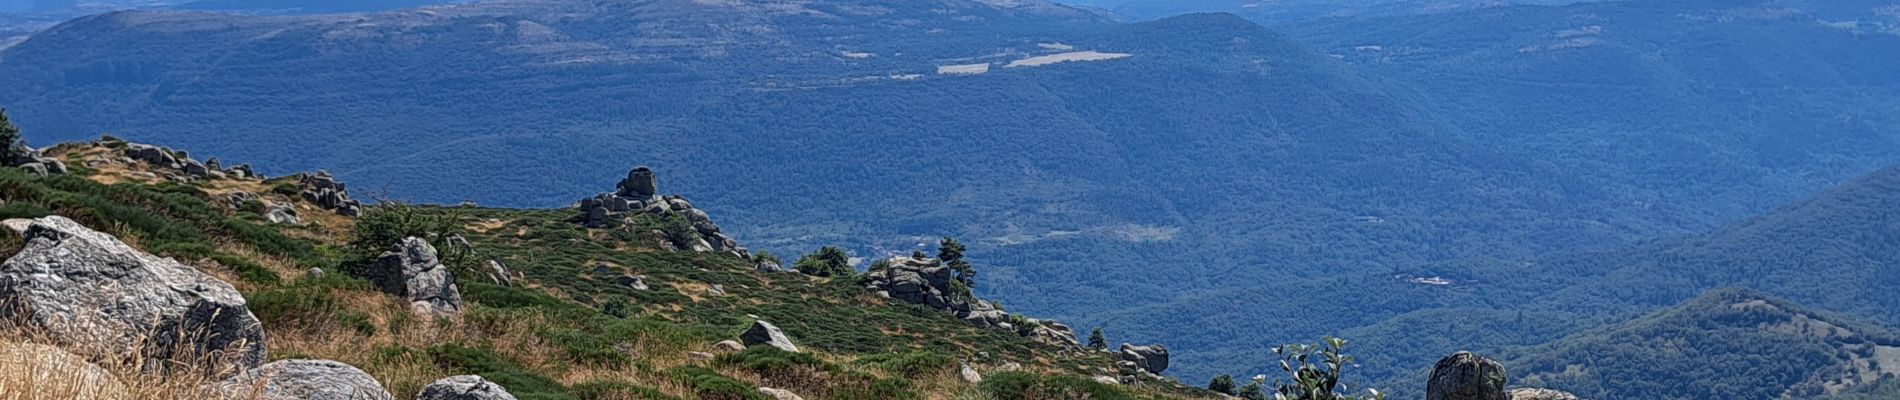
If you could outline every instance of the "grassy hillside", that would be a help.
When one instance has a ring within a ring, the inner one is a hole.
[[[118,142],[65,146],[48,151],[75,167],[74,175],[39,177],[0,167],[0,219],[64,215],[156,254],[175,257],[236,285],[266,328],[271,358],[330,358],[363,368],[401,397],[440,377],[478,373],[525,399],[758,399],[758,385],[788,389],[810,398],[871,399],[1021,398],[1026,393],[1091,393],[1090,398],[1181,398],[1198,393],[1161,380],[1138,386],[1101,384],[1089,377],[1116,374],[1107,353],[1071,353],[999,330],[976,328],[944,312],[870,297],[852,277],[817,278],[795,273],[760,274],[750,261],[729,255],[665,252],[640,241],[572,223],[576,210],[553,210],[385,206],[368,209],[363,220],[386,218],[378,213],[450,222],[447,234],[461,234],[474,244],[474,253],[447,253],[469,307],[458,317],[429,320],[418,317],[404,300],[376,291],[365,281],[348,275],[357,220],[336,216],[284,193],[293,178],[172,181],[142,163],[118,158]],[[691,359],[688,352],[711,351],[713,342],[733,338],[755,318],[775,322],[807,352],[795,354],[762,347],[705,360]],[[510,287],[489,281],[467,267],[489,259],[501,260],[522,275]],[[261,202],[293,204],[304,222],[294,225],[269,224],[259,213]],[[977,385],[958,380],[957,371],[966,361],[998,384]],[[612,282],[623,273],[644,275],[650,290],[637,291]],[[232,204],[231,192],[259,193],[261,199]],[[723,285],[726,295],[709,294],[711,285]],[[0,243],[9,255],[19,242]],[[328,272],[319,277],[306,271],[314,268]]]

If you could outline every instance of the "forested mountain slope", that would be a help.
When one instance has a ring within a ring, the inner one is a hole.
[[[1408,294],[1407,299],[1437,299],[1443,303],[1419,306],[1407,314],[1346,331],[1343,336],[1357,339],[1374,376],[1389,376],[1384,386],[1403,394],[1422,389],[1415,383],[1421,371],[1411,366],[1431,360],[1425,353],[1465,349],[1496,350],[1537,346],[1525,354],[1581,362],[1577,353],[1539,354],[1563,347],[1573,333],[1656,323],[1638,317],[1685,302],[1698,303],[1697,295],[1732,287],[1750,288],[1770,296],[1872,321],[1871,326],[1890,327],[1900,323],[1900,297],[1894,296],[1896,253],[1900,253],[1900,212],[1900,167],[1890,167],[1764,214],[1703,234],[1658,239],[1614,251],[1580,251],[1551,255],[1532,262],[1478,259],[1441,263],[1402,272],[1411,276],[1443,276],[1455,283],[1436,296]],[[1694,376],[1618,378],[1669,387],[1684,398],[1758,398],[1726,394],[1775,392],[1807,379],[1808,375],[1792,376],[1752,372]],[[1696,360],[1746,356],[1757,347],[1728,341],[1729,335],[1700,336],[1708,347]],[[1728,376],[1758,377],[1762,384],[1750,386],[1714,382]],[[1606,386],[1593,389],[1550,384],[1584,393],[1632,395]],[[1678,382],[1707,382],[1707,388],[1744,392],[1698,391]],[[1767,367],[1784,368],[1786,363],[1778,359],[1757,361]],[[1352,285],[1374,285],[1378,277],[1364,277]],[[1571,377],[1601,383],[1608,376]],[[1870,385],[1879,380],[1877,373],[1859,381]],[[1877,337],[1879,330],[1857,329]],[[1815,372],[1820,369],[1801,367],[1792,370]]]
[[[1587,398],[1620,399],[1737,399],[1818,398],[1863,392],[1892,379],[1900,368],[1900,338],[1884,327],[1804,307],[1750,290],[1727,289],[1708,292],[1687,302],[1628,322],[1592,330],[1549,344],[1522,350],[1522,355],[1510,361],[1512,381],[1532,386],[1561,388]]]
[[[361,15],[255,16],[169,12],[125,12],[82,17],[0,52],[0,99],[22,125],[53,140],[89,138],[100,131],[257,162],[271,172],[328,168],[362,192],[418,201],[513,206],[561,206],[612,184],[605,172],[636,161],[656,166],[756,248],[802,253],[823,244],[844,244],[862,259],[909,251],[944,234],[970,239],[986,269],[976,289],[1019,309],[1107,328],[1118,341],[1165,341],[1177,348],[1178,373],[1195,381],[1238,365],[1267,366],[1269,346],[1450,308],[1491,306],[1493,298],[1417,279],[1481,272],[1436,267],[1435,263],[1486,256],[1519,264],[1565,248],[1619,245],[1637,238],[1711,228],[1896,159],[1882,107],[1893,103],[1878,81],[1894,66],[1865,63],[1892,46],[1893,38],[1779,22],[1706,24],[1745,33],[1715,43],[1786,45],[1769,31],[1787,30],[1816,45],[1790,55],[1838,75],[1781,77],[1804,68],[1762,67],[1766,73],[1618,91],[1596,103],[1586,89],[1559,93],[1580,101],[1545,101],[1507,72],[1614,64],[1632,51],[1572,59],[1532,52],[1550,65],[1498,62],[1428,88],[1431,68],[1456,69],[1463,53],[1520,55],[1475,44],[1425,58],[1415,67],[1354,66],[1265,28],[1230,15],[1192,15],[1136,24],[1119,24],[1093,11],[1031,1],[814,1],[786,7],[677,0],[513,0]],[[1772,126],[1733,128],[1757,109],[1731,103],[1730,82],[1759,80],[1768,89],[1755,100]],[[1392,21],[1393,29],[1472,25],[1467,20]],[[1509,344],[1535,343],[1568,330],[1514,338]],[[1661,41],[1663,47],[1706,51],[1698,42]],[[1436,350],[1403,350],[1406,357],[1437,357]],[[1603,71],[1612,75],[1650,72],[1631,66]],[[1668,82],[1662,74],[1629,79],[1638,83]],[[1657,128],[1626,121],[1659,117]],[[1316,38],[1333,24],[1303,32]]]

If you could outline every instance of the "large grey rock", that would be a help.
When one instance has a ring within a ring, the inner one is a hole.
[[[754,322],[740,337],[741,342],[747,346],[766,345],[788,352],[799,352],[798,347],[777,327],[763,320]]]
[[[1426,400],[1507,400],[1504,388],[1508,377],[1502,365],[1492,360],[1467,352],[1460,352],[1443,359],[1436,364],[1428,381]]]
[[[407,237],[393,250],[382,254],[369,268],[365,276],[384,292],[404,297],[410,301],[417,312],[427,315],[438,316],[459,313],[463,305],[459,291],[449,270],[441,264],[435,248],[421,238]]]
[[[1560,391],[1545,389],[1520,388],[1511,390],[1506,392],[1507,400],[1580,400],[1580,398],[1572,394]]]
[[[153,362],[152,369],[175,364],[206,366],[213,376],[224,376],[259,365],[265,358],[265,334],[240,293],[230,285],[171,259],[158,257],[136,250],[111,236],[87,228],[65,217],[52,216],[32,220],[22,228],[23,249],[0,267],[0,316],[28,327],[43,330],[69,351],[99,359],[137,354]]]
[[[630,171],[627,178],[619,183],[617,195],[624,197],[637,198],[642,199],[651,197],[657,194],[657,184],[655,175],[649,167],[641,166]]]
[[[461,375],[438,380],[425,387],[417,396],[415,400],[517,400],[514,396],[502,387],[479,376],[473,375]]]
[[[1170,363],[1168,349],[1164,346],[1159,344],[1146,346],[1136,346],[1125,343],[1120,346],[1120,358],[1124,361],[1133,362],[1136,366],[1149,373],[1160,374],[1168,368]]]
[[[230,398],[265,400],[395,400],[372,376],[350,365],[328,360],[285,360],[271,363],[239,375],[218,384],[218,389]]]

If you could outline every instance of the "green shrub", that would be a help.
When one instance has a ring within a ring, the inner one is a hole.
[[[745,383],[723,375],[713,370],[702,367],[692,366],[679,366],[668,371],[668,375],[680,383],[694,390],[695,394],[702,400],[770,400]]]
[[[1105,400],[1132,399],[1133,397],[1118,387],[1075,376],[1065,375],[1045,376],[1024,372],[998,372],[985,377],[979,388],[1000,400],[1080,399]]]
[[[864,357],[854,361],[861,364],[869,365],[896,375],[914,379],[934,375],[954,372],[957,366],[956,361],[952,357],[928,352],[917,351],[901,354],[879,354]]]
[[[581,400],[620,400],[627,399],[650,400],[675,400],[679,398],[662,393],[656,389],[624,382],[614,381],[597,380],[577,384],[572,387],[572,393]]]

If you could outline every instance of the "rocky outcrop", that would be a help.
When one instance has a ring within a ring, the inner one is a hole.
[[[1060,323],[1026,318],[1018,319],[987,301],[975,298],[964,291],[954,287],[954,270],[936,259],[917,257],[897,256],[888,259],[883,267],[869,271],[863,276],[864,289],[880,297],[929,306],[952,314],[975,326],[1018,331],[1036,341],[1065,349],[1075,349],[1080,347],[1073,330]],[[1028,328],[1017,329],[1017,323],[1031,324]]]
[[[740,337],[740,341],[747,346],[765,345],[789,352],[800,352],[799,348],[777,327],[763,320],[754,322]]]
[[[677,228],[659,229],[640,233],[654,237],[656,247],[669,251],[717,252],[746,257],[748,252],[718,227],[705,211],[694,208],[692,204],[679,196],[662,196],[657,193],[657,182],[654,172],[646,167],[637,167],[630,171],[627,177],[617,184],[617,190],[581,200],[578,204],[581,214],[579,219],[582,224],[590,228],[631,227],[631,219],[641,215],[648,215],[660,218],[666,225],[679,224]]]
[[[1579,400],[1576,396],[1563,392],[1544,389],[1521,389],[1505,390],[1508,376],[1503,366],[1496,361],[1467,352],[1459,352],[1443,359],[1435,365],[1427,384],[1427,400]]]
[[[347,364],[325,360],[285,360],[270,363],[217,384],[218,390],[230,398],[266,400],[395,400],[374,378],[363,371]]]
[[[5,159],[0,159],[0,165],[22,168],[33,174],[42,176],[53,175],[62,175],[68,172],[66,165],[56,158],[44,156],[40,151],[28,147],[23,144],[15,143],[11,158]]]
[[[1120,346],[1119,356],[1122,361],[1129,362],[1141,370],[1153,374],[1160,374],[1169,367],[1169,351],[1164,345],[1137,346],[1125,343]]]
[[[417,312],[425,315],[438,316],[460,313],[463,305],[459,291],[449,270],[440,263],[435,248],[421,238],[411,237],[404,239],[396,248],[384,253],[370,265],[365,277],[386,293],[406,297]]]
[[[1038,342],[1065,349],[1080,349],[1080,344],[1073,329],[1066,325],[1057,322],[1044,320],[1028,319],[1028,322],[1035,326],[1031,331],[1029,337]]]
[[[425,387],[417,396],[415,400],[516,400],[516,398],[501,386],[476,375],[461,375],[438,380]]]
[[[158,257],[134,249],[108,234],[94,231],[64,217],[52,216],[27,221],[15,220],[5,224],[16,228],[24,243],[20,252],[0,266],[0,313],[0,318],[45,332],[70,351],[99,359],[137,354],[147,360],[165,360],[153,368],[176,364],[207,366],[216,377],[259,365],[265,358],[264,333],[239,292],[230,285],[171,259]]]
[[[239,165],[230,169],[224,169],[221,162],[214,158],[207,162],[193,161],[186,152],[163,147],[136,143],[123,143],[121,154],[128,159],[144,163],[161,172],[171,173],[183,180],[236,178],[247,179],[252,178],[263,179],[247,165]],[[94,145],[118,144],[117,139],[103,138]]]
[[[715,343],[713,346],[713,351],[721,353],[733,353],[740,352],[745,350],[745,345],[733,340],[725,340]]]
[[[935,259],[898,256],[888,259],[888,267],[868,272],[864,278],[866,290],[874,292],[881,296],[917,304],[925,304],[931,307],[956,311],[960,314],[970,311],[970,300],[968,296],[950,286],[955,272]]]
[[[1428,381],[1427,400],[1505,400],[1504,394],[1506,375],[1502,365],[1492,360],[1467,352],[1460,352],[1443,359],[1436,364]]]
[[[361,212],[361,203],[349,197],[346,185],[338,181],[324,170],[313,174],[304,174],[299,179],[299,194],[304,200],[313,204],[320,208],[333,211],[340,215],[352,217],[359,216]]]

